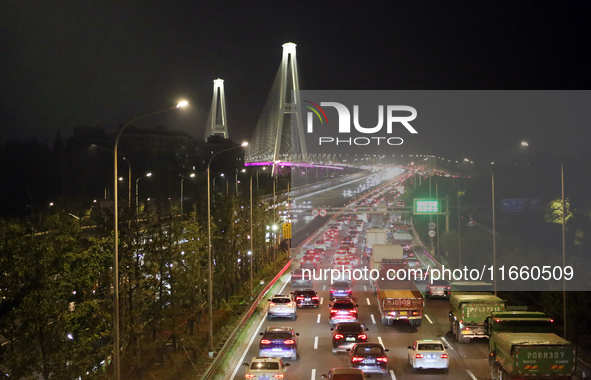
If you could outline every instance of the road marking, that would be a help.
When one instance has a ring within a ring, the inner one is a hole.
[[[318,314],[317,321],[318,325],[320,322],[321,318],[321,314]]]
[[[454,349],[449,343],[446,339],[445,337],[441,337],[441,338],[451,350],[455,350]]]
[[[326,285],[323,285],[323,292],[326,288]]]
[[[316,336],[314,342],[314,349],[318,349],[318,336]]]
[[[424,315],[430,324],[433,324],[433,322],[426,313],[425,315],[424,313]]]
[[[366,285],[362,286],[364,287],[364,291],[367,291],[367,289]]]
[[[466,369],[466,371],[470,376],[473,380],[478,380],[474,374],[468,369]]]
[[[320,300],[320,305],[324,304],[323,303],[323,297],[321,297]]]
[[[376,322],[375,318],[373,314],[370,315],[372,321],[372,325],[373,323],[375,326]]]
[[[396,380],[396,377],[393,370],[388,371],[390,372],[390,375],[392,380]]]
[[[383,348],[384,346],[384,345],[381,337],[379,335],[378,337],[378,341],[382,346]]]
[[[370,305],[371,305],[370,299],[368,298],[366,298],[367,304]]]
[[[311,372],[311,380],[315,380],[316,378],[316,369],[312,369]]]
[[[255,338],[258,336],[258,332],[266,318],[263,318],[259,324],[255,332],[250,340],[247,348],[244,352],[240,359],[231,376],[232,380],[238,371],[238,370],[242,365],[245,357],[253,343]]]

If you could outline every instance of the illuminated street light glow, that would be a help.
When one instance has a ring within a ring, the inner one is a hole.
[[[188,101],[184,100],[182,101],[181,101],[177,104],[176,108],[182,108],[187,106],[188,105]]]
[[[248,146],[248,142],[244,142],[240,145],[243,147],[244,147]]]
[[[523,146],[528,147],[529,145],[526,141],[522,141],[521,144]]]
[[[152,175],[152,174],[150,171],[148,174],[147,172],[145,176],[147,177],[151,177]]]
[[[195,177],[195,173],[191,173],[190,176],[191,178]]]

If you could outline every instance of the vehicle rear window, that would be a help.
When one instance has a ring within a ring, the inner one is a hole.
[[[377,347],[373,346],[375,347],[357,347],[356,352],[359,354],[383,354],[382,349],[381,347]]]
[[[313,291],[300,291],[293,293],[298,296],[315,296],[315,292]]]
[[[292,301],[288,298],[272,298],[271,302],[275,303],[286,304],[291,302]]]
[[[363,332],[364,330],[363,326],[362,324],[354,323],[342,323],[338,325],[338,330],[341,332]]]
[[[273,332],[271,333],[265,333],[263,337],[264,339],[275,340],[282,340],[291,339],[291,334],[289,333]]]
[[[363,380],[363,375],[359,374],[335,374],[337,375],[333,375],[332,378],[334,380]]]
[[[331,306],[333,307],[331,308],[336,309],[350,309],[355,308],[355,305],[352,303],[337,303]]]
[[[428,350],[439,351],[443,351],[443,346],[440,344],[427,344],[423,343],[418,345],[418,350]]]
[[[350,287],[349,283],[345,282],[334,282],[332,286],[334,288],[348,288]]]
[[[252,362],[250,368],[250,369],[255,370],[278,370],[279,368],[279,363],[277,362]]]

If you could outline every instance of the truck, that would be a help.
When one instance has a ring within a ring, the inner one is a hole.
[[[403,259],[403,247],[399,245],[393,244],[374,244],[372,247],[372,253],[369,259],[369,268],[370,270],[374,269],[379,270],[382,259]]]
[[[365,250],[366,254],[371,254],[373,244],[386,244],[386,231],[378,228],[371,228],[366,231],[365,246]]]
[[[398,232],[393,232],[393,237],[392,239],[393,243],[402,245],[403,246],[412,245],[412,239],[413,241],[411,234],[407,232],[402,232],[396,231]]]
[[[505,311],[505,307],[506,301],[492,294],[477,292],[454,292],[453,285],[450,300],[449,323],[452,334],[459,343],[469,343],[472,338],[484,338],[488,337],[485,330],[485,322],[487,318],[493,312]]]
[[[393,325],[394,320],[406,320],[413,326],[420,326],[422,322],[422,318],[424,307],[424,301],[423,296],[413,280],[406,278],[389,280],[385,273],[389,269],[394,270],[403,269],[408,275],[408,264],[405,259],[400,260],[384,260],[383,264],[380,271],[380,277],[373,283],[378,302],[378,307],[383,325]]]
[[[576,347],[564,339],[553,333],[553,320],[545,314],[540,312],[518,311],[493,312],[487,319],[485,324],[487,333],[489,337],[489,363],[492,380],[504,380],[529,378],[536,379],[542,378],[571,380],[576,370]]]

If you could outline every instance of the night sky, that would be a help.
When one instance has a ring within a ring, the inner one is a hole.
[[[283,42],[297,43],[301,88],[318,90],[481,89],[589,89],[591,82],[588,40],[590,25],[588,12],[581,6],[555,2],[400,2],[309,2],[275,1],[263,2],[91,1],[4,0],[0,5],[0,140],[37,138],[52,143],[58,126],[64,136],[70,135],[74,125],[100,126],[111,132],[121,123],[140,114],[160,109],[184,97],[190,101],[191,109],[142,122],[140,126],[162,125],[186,131],[194,137],[202,137],[211,99],[213,79],[225,79],[230,138],[238,141],[250,138],[279,66]],[[539,146],[550,147],[559,139],[561,153],[583,150],[591,136],[588,125],[569,123],[551,131],[533,123],[506,132],[510,138],[535,140]],[[475,154],[494,143],[478,137],[478,131],[473,129],[467,134],[454,132],[458,144],[472,146]],[[425,135],[425,146],[437,154],[455,151],[451,144],[441,149]]]

